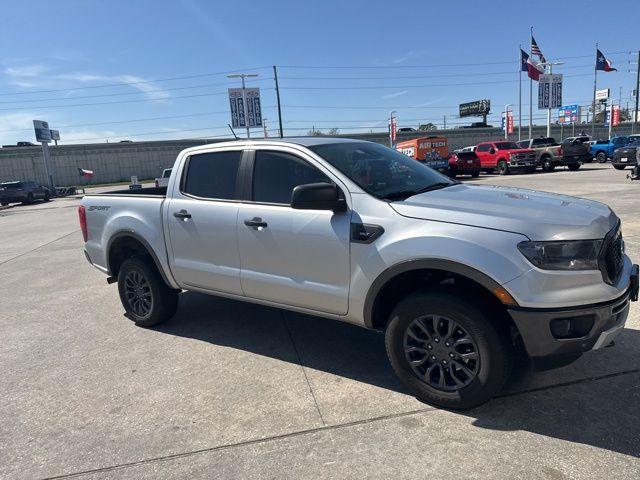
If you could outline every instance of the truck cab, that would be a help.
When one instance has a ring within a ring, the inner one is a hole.
[[[480,160],[482,169],[488,173],[492,173],[497,170],[500,175],[504,175],[508,174],[513,170],[523,169],[528,173],[534,172],[536,168],[536,154],[533,150],[526,148],[520,148],[515,142],[509,141],[496,141],[492,142],[484,142],[477,144],[476,153]]]

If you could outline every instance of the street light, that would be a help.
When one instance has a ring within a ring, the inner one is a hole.
[[[246,74],[228,74],[226,78],[241,78],[242,86],[243,111],[246,129],[247,134],[247,138],[250,138],[250,131],[248,119],[248,115],[246,98],[245,85],[245,78],[249,78],[258,77],[258,74]]]
[[[549,137],[551,136],[551,109],[549,106],[547,114],[547,132],[546,136]],[[566,62],[543,62],[539,65],[543,65],[545,67],[549,66],[549,75],[553,74],[552,73],[552,66],[562,65]]]

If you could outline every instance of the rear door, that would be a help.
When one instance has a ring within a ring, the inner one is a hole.
[[[495,168],[495,162],[493,156],[490,152],[491,147],[492,149],[492,144],[488,143],[484,143],[478,145],[476,149],[476,153],[480,160],[481,164],[481,168]]]
[[[295,149],[272,147],[268,149],[257,149],[251,157],[249,200],[241,204],[238,219],[238,235],[242,268],[241,273],[242,288],[246,296],[292,306],[297,306],[324,312],[343,314],[347,312],[350,277],[350,212],[335,212],[324,210],[297,210],[291,208],[290,201],[293,188],[304,184],[333,181],[345,192],[345,188],[331,178],[330,173],[308,156]],[[255,222],[261,222],[263,226],[255,226]]]
[[[239,171],[243,150],[236,147],[235,149],[216,150],[204,153],[195,153],[186,159],[180,175],[180,180],[176,181],[166,207],[165,220],[167,224],[170,263],[171,269],[178,283],[185,288],[192,287],[221,292],[242,295],[240,280],[240,263],[236,228],[239,200]]]

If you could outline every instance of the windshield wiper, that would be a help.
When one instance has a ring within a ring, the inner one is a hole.
[[[455,181],[450,182],[438,182],[430,185],[421,189],[415,190],[404,190],[393,192],[391,192],[380,197],[381,199],[390,200],[403,200],[416,195],[443,188],[460,183],[461,182]]]

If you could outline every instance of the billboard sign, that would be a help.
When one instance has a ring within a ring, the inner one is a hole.
[[[490,99],[484,99],[476,101],[464,103],[459,105],[459,117],[478,116],[482,116],[486,115],[490,113]]]
[[[51,133],[48,122],[39,120],[33,120],[34,127],[36,139],[39,142],[49,142],[52,140]]]
[[[541,109],[560,108],[562,105],[562,74],[543,74],[539,76],[538,91],[538,108]]]
[[[561,107],[558,111],[558,122],[561,124],[573,124],[579,122],[579,107],[576,103],[571,105]]]
[[[242,88],[228,88],[230,106],[231,120],[232,127],[236,128],[241,127],[262,127],[262,117],[260,95],[259,88],[248,88],[244,89],[244,96]]]
[[[596,90],[596,96],[595,94],[596,101],[600,101],[601,102],[605,101],[609,98],[610,94],[610,90],[608,88],[606,89]]]

